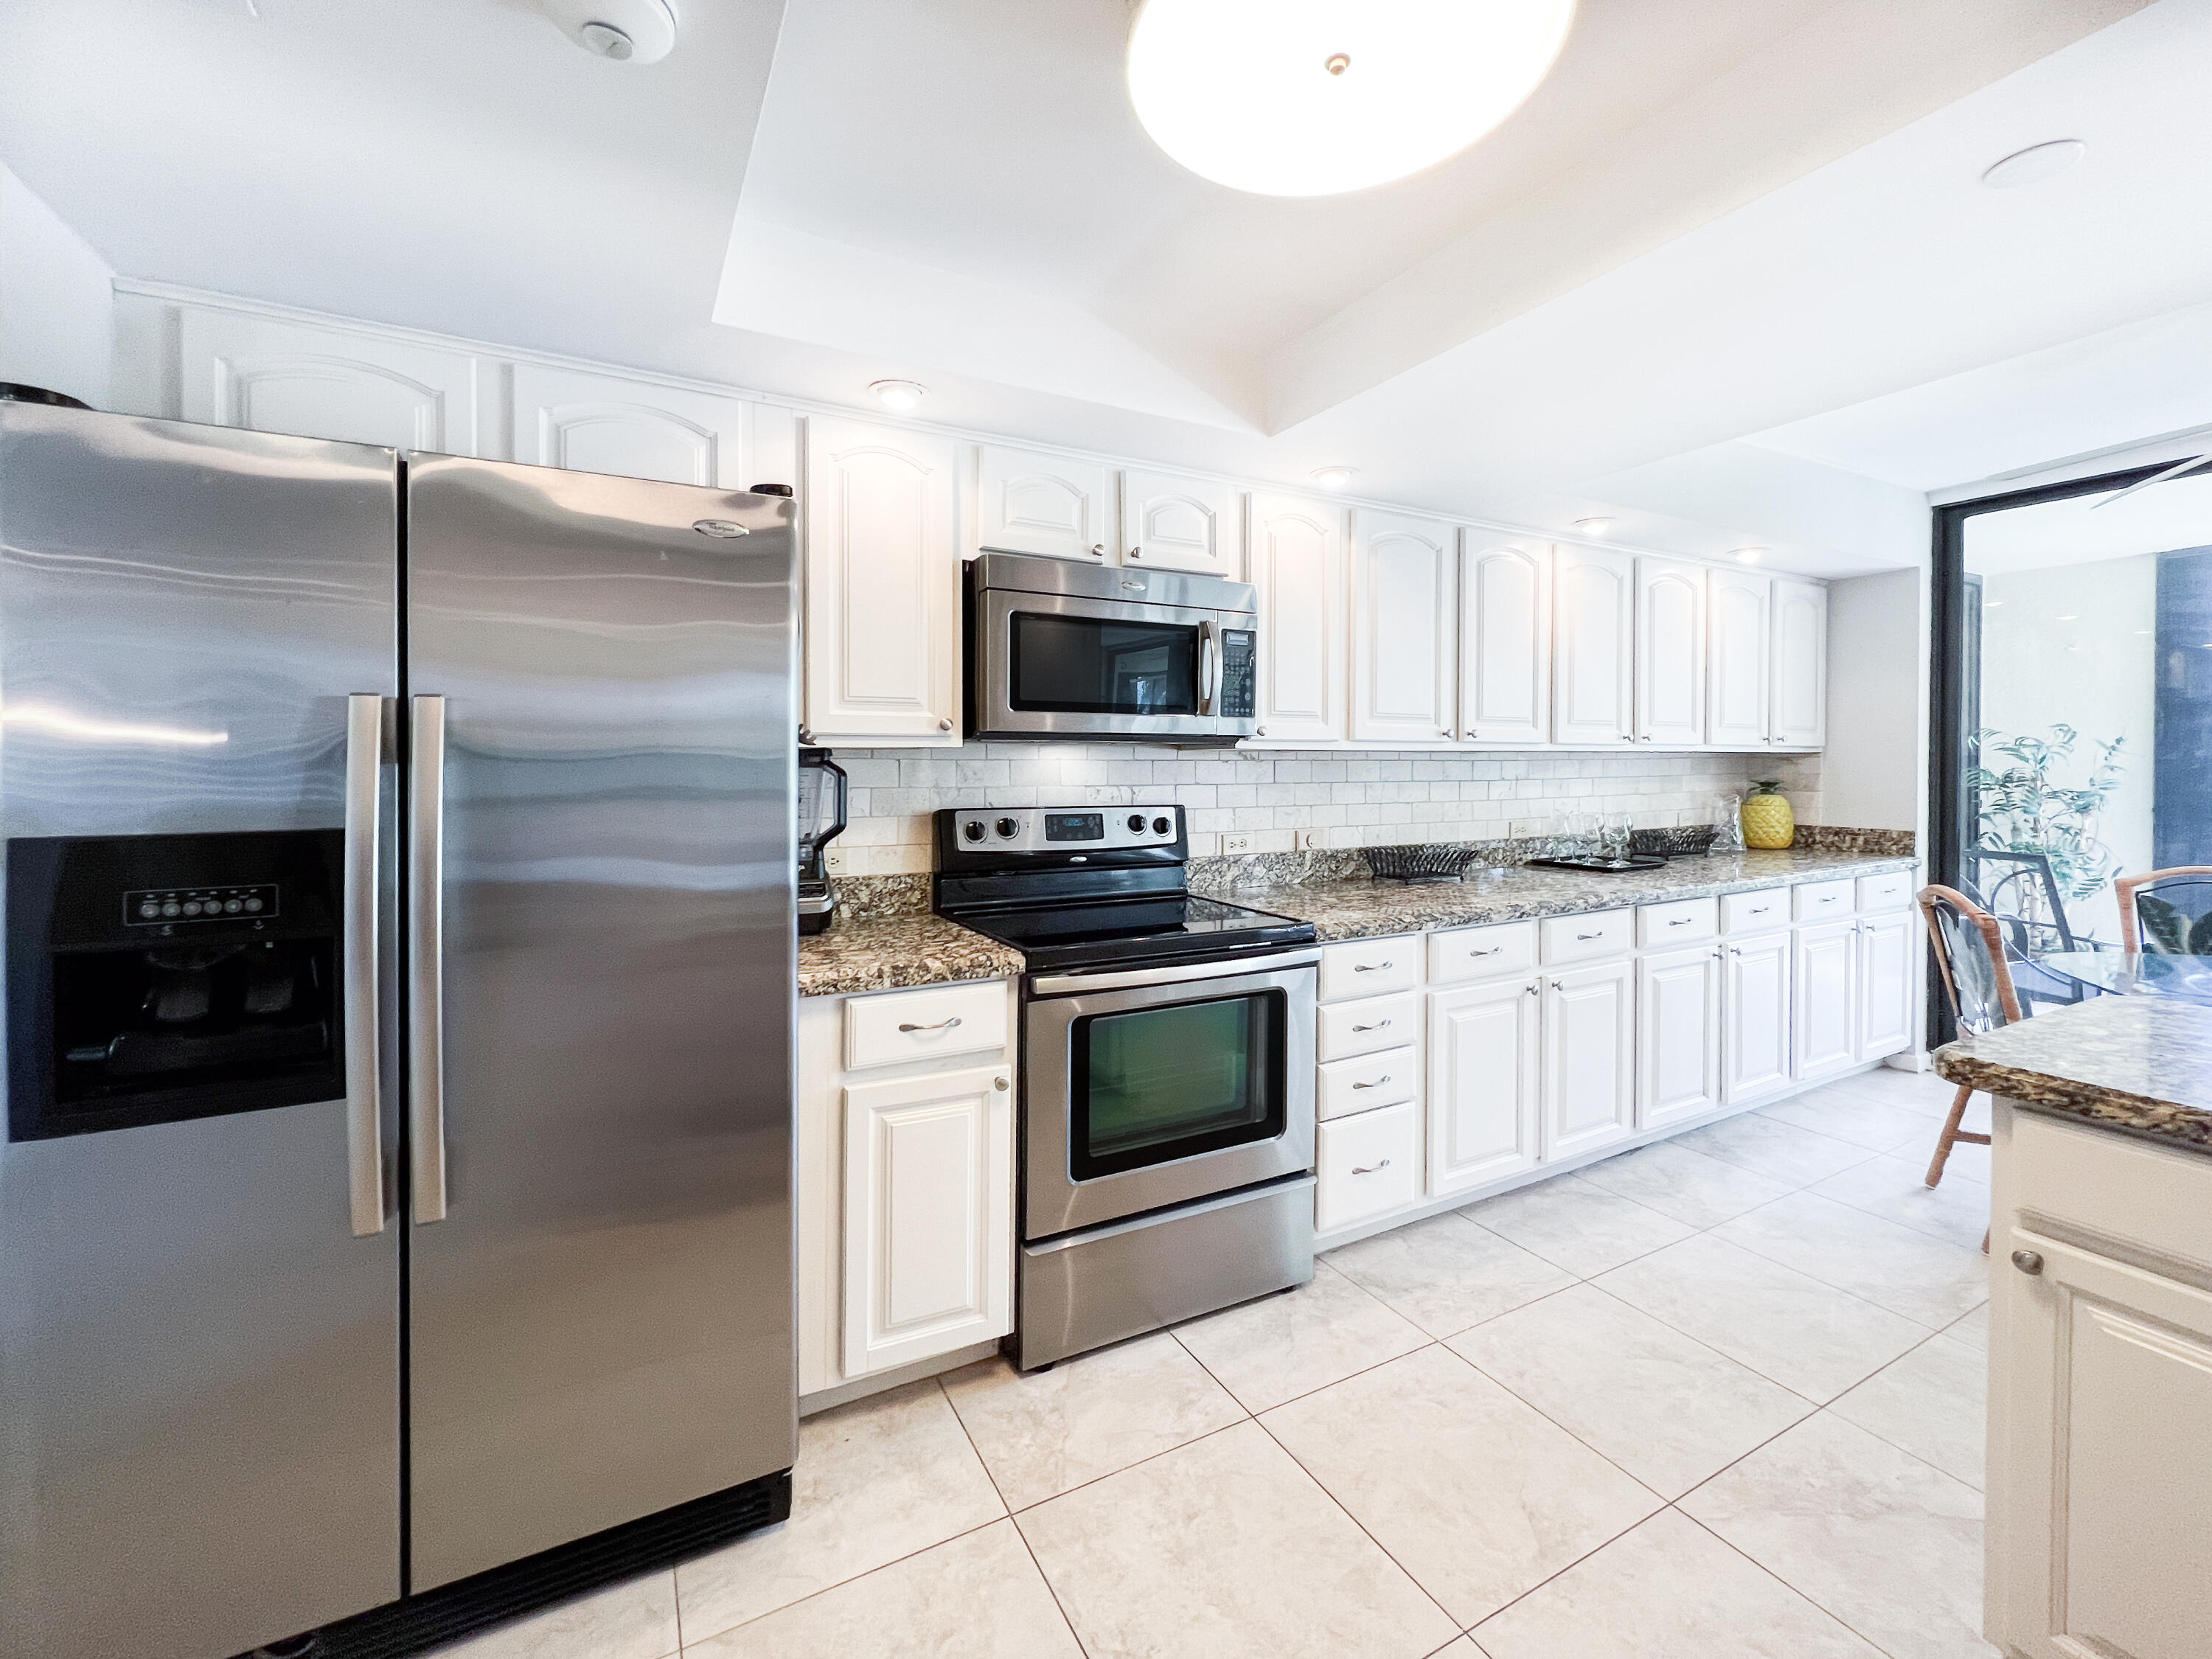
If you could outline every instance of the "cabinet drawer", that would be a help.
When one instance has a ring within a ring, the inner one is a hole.
[[[1418,1108],[1408,1103],[1321,1124],[1317,1130],[1316,1231],[1325,1232],[1410,1205],[1416,1198],[1418,1182]]]
[[[1533,921],[1520,921],[1431,933],[1427,940],[1428,979],[1432,985],[1475,979],[1525,974],[1536,960],[1537,927]]]
[[[1352,941],[1324,947],[1320,957],[1318,999],[1324,1003],[1410,989],[1419,981],[1419,935],[1399,935],[1387,938]]]
[[[1729,934],[1755,933],[1786,927],[1792,920],[1790,889],[1777,887],[1723,896],[1720,902],[1722,931]]]
[[[1793,887],[1794,920],[1798,922],[1821,921],[1851,914],[1856,905],[1855,884],[1850,878],[1803,884]]]
[[[1907,870],[1859,878],[1856,883],[1856,908],[1863,913],[1875,913],[1909,908],[1912,903],[1916,889],[1913,872]]]
[[[1644,947],[1662,947],[1699,943],[1715,937],[1718,930],[1718,903],[1715,898],[1705,897],[1641,907],[1637,911],[1638,944]]]
[[[1414,1099],[1419,1082],[1419,1063],[1415,1048],[1408,1046],[1321,1065],[1317,1069],[1316,1115],[1323,1121]]]
[[[1370,1054],[1388,1048],[1395,1048],[1413,1041],[1417,1032],[1418,994],[1407,993],[1393,996],[1326,1006],[1318,1010],[1318,1059],[1324,1061]]]
[[[1633,912],[1624,909],[1548,918],[1541,922],[1542,959],[1545,964],[1555,966],[1627,953],[1633,948]]]
[[[1004,1050],[1008,1038],[1008,993],[1004,981],[981,981],[850,999],[847,1004],[845,1021],[845,1066],[854,1070],[949,1055]]]

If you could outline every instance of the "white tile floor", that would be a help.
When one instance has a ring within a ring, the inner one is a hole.
[[[1330,1254],[1310,1285],[1023,1378],[996,1360],[823,1414],[804,1424],[793,1520],[714,1555],[462,1644],[446,1659],[1990,1659],[1978,1637],[1987,1149],[1960,1147],[1941,1189],[1920,1182],[1951,1090],[1932,1077],[1880,1071]]]

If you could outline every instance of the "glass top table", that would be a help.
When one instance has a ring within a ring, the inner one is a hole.
[[[2075,982],[2107,994],[2155,995],[2212,1005],[2212,957],[2154,952],[2076,951],[2053,953],[2034,958],[2037,966]]]

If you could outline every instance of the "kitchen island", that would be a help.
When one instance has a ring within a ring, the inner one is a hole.
[[[2212,1486],[2212,1008],[2145,996],[2100,998],[1948,1046],[1936,1056],[1942,1075],[1994,1095],[1985,1634],[2004,1651],[2039,1659],[2120,1654],[2147,1659],[2212,1654],[2212,1595],[2206,1593],[2200,1550]]]

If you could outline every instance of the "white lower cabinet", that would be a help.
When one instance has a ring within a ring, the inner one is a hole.
[[[1718,1109],[1723,1100],[1721,1054],[1723,988],[1719,952],[1711,945],[1645,955],[1637,963],[1637,1128],[1649,1130]]]
[[[844,1375],[858,1376],[1006,1334],[1011,1328],[1012,1144],[1011,1074],[1000,1066],[849,1086],[844,1091],[845,1247]]]
[[[1856,1057],[1863,1062],[1908,1049],[1912,1045],[1913,983],[1918,919],[1912,913],[1899,912],[1860,920],[1857,967]]]
[[[1849,1069],[1856,1060],[1858,1037],[1857,1017],[1859,927],[1854,919],[1799,927],[1793,932],[1794,1044],[1793,1079],[1802,1083]]]
[[[1544,981],[1544,1060],[1542,1087],[1542,1152],[1547,1160],[1571,1156],[1628,1138],[1635,1129],[1633,1074],[1634,1015],[1632,963],[1625,959],[1547,974]]]
[[[1540,1158],[1539,1115],[1541,1070],[1540,982],[1533,977],[1492,981],[1430,994],[1428,1020],[1427,1192],[1442,1196],[1535,1167]]]
[[[1729,938],[1723,947],[1721,1080],[1723,1102],[1729,1104],[1746,1103],[1780,1091],[1792,1082],[1791,988],[1794,936],[1787,931]]]
[[[1316,1231],[1323,1233],[1413,1205],[1419,1191],[1419,1169],[1417,1150],[1419,1127],[1418,1105],[1410,1102],[1319,1124],[1316,1130]]]

